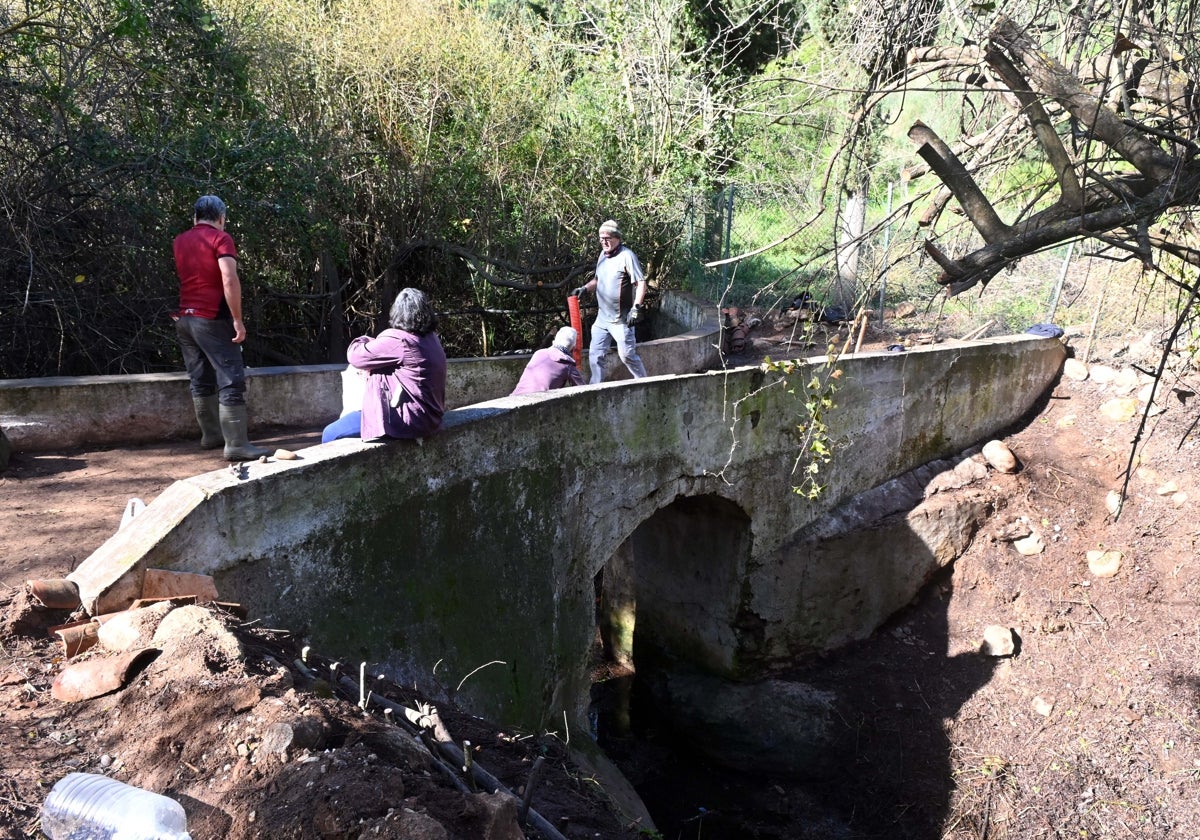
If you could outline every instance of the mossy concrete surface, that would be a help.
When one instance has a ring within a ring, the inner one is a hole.
[[[596,575],[618,554],[639,580],[637,612],[636,634],[714,673],[746,680],[771,664],[762,651],[791,649],[815,627],[828,639],[845,638],[861,619],[844,611],[855,600],[837,591],[839,578],[859,587],[863,576],[823,568],[821,598],[805,603],[820,616],[796,616],[794,600],[813,553],[788,551],[808,524],[854,496],[928,461],[961,451],[1010,425],[1025,413],[1056,379],[1066,354],[1059,340],[1018,336],[944,348],[846,357],[828,424],[839,447],[823,475],[828,487],[815,501],[792,493],[799,405],[776,376],[756,367],[640,380],[494,400],[448,412],[446,430],[423,442],[373,444],[348,439],[300,451],[301,460],[247,464],[244,479],[222,470],[177,483],[73,572],[88,610],[110,608],[131,595],[126,581],[151,566],[214,574],[223,599],[241,601],[264,624],[293,628],[317,649],[447,694],[495,720],[535,728],[564,720],[584,722],[588,700],[588,653],[596,631]],[[910,600],[921,577],[880,562],[870,573],[881,582],[871,608],[885,614]]]

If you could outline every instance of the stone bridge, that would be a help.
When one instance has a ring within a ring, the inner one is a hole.
[[[938,546],[926,546],[917,562],[898,547],[830,564],[820,553],[820,524],[853,499],[925,463],[964,451],[1018,420],[1043,395],[1059,373],[1066,352],[1058,340],[1018,336],[898,353],[845,356],[827,420],[835,455],[820,475],[826,489],[814,500],[794,492],[804,384],[823,359],[802,363],[792,376],[751,368],[643,379],[483,402],[449,411],[445,431],[422,442],[368,444],[349,439],[302,450],[300,460],[249,464],[241,477],[226,469],[175,483],[72,573],[92,614],[120,607],[137,595],[141,569],[157,567],[213,574],[223,599],[241,602],[268,626],[291,627],[317,650],[444,694],[495,720],[532,728],[587,720],[589,655],[601,623],[617,657],[631,656],[634,633],[641,645],[732,681],[754,680],[794,656],[865,636],[911,598],[948,555]]]

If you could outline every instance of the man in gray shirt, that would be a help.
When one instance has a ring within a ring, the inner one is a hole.
[[[647,290],[644,273],[636,255],[622,243],[621,233],[615,220],[607,220],[600,226],[599,233],[601,252],[596,265],[594,279],[572,292],[577,298],[587,291],[595,291],[598,307],[597,319],[593,322],[589,352],[590,384],[597,384],[603,381],[605,356],[614,342],[620,359],[635,378],[647,377],[647,372],[637,352],[635,326],[642,316],[642,307]]]

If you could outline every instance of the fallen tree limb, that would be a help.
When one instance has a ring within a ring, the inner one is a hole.
[[[1010,229],[1000,218],[986,197],[955,154],[934,131],[918,120],[907,134],[918,146],[918,153],[951,191],[987,242],[992,243],[1005,240],[1010,234]]]
[[[993,26],[983,58],[989,73],[1004,82],[1055,175],[1045,189],[1057,189],[1058,196],[1047,207],[1036,194],[1026,205],[1031,214],[1006,225],[974,178],[981,158],[991,160],[995,151],[975,152],[974,167],[963,162],[932,130],[918,121],[909,132],[921,158],[949,190],[985,243],[961,257],[946,252],[930,239],[924,249],[942,270],[938,280],[953,295],[987,281],[1022,257],[1080,238],[1095,237],[1132,253],[1150,267],[1156,248],[1200,267],[1200,246],[1190,243],[1188,233],[1172,237],[1155,229],[1158,218],[1171,209],[1200,206],[1200,145],[1190,139],[1196,110],[1180,112],[1169,125],[1145,125],[1117,112],[1029,38],[1028,31],[1001,14]],[[975,54],[949,49],[910,52],[911,61],[973,61]],[[1074,160],[1053,120],[1070,118],[1072,137],[1084,140],[1081,159]],[[944,207],[945,193],[935,198],[920,222],[928,227]]]

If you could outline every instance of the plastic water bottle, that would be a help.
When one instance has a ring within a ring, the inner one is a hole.
[[[186,828],[186,815],[181,805],[171,798],[135,787],[104,776],[85,773],[70,773],[54,785],[42,806],[41,829],[52,840],[191,840]]]

